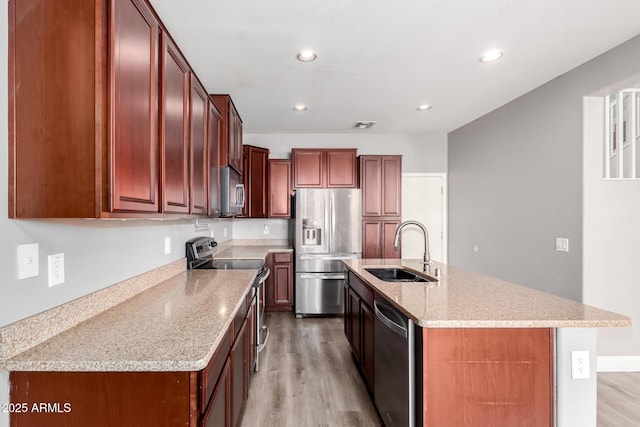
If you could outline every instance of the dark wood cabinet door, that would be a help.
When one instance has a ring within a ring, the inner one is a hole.
[[[247,202],[245,206],[246,211],[245,216],[253,218],[264,218],[268,216],[268,208],[267,177],[268,171],[267,169],[269,150],[264,148],[246,145],[243,148],[244,170],[244,176],[245,187],[247,194]]]
[[[343,150],[326,150],[326,188],[356,188],[357,184],[356,149],[345,149]]]
[[[381,160],[382,176],[382,216],[401,216],[401,183],[402,171],[401,156],[382,156]]]
[[[111,93],[110,114],[111,118],[110,163],[111,211],[159,212],[158,191],[158,169],[157,164],[158,144],[157,125],[158,97],[157,93],[158,81],[158,47],[159,25],[144,0],[113,0],[112,17],[112,32],[110,86]]]
[[[206,215],[208,212],[208,188],[207,184],[208,178],[207,127],[208,105],[208,96],[205,90],[192,72],[191,75],[190,129],[190,212],[193,214],[199,214]]]
[[[291,161],[286,159],[270,159],[268,162],[268,191],[269,195],[268,202],[268,216],[271,218],[291,218]]]
[[[362,225],[363,229],[362,234],[363,237],[362,254],[363,259],[374,259],[381,258],[382,224],[380,220],[374,219],[368,219],[364,218]]]
[[[323,188],[325,184],[325,169],[324,160],[325,158],[323,150],[299,149],[292,149],[293,180],[293,184],[295,188]]]
[[[246,327],[247,323],[246,320],[243,324],[231,350],[231,426],[237,426],[242,412],[244,402],[245,378],[245,353]]]
[[[349,314],[351,318],[351,350],[356,359],[356,360],[360,361],[360,347],[361,343],[360,338],[360,297],[357,292],[350,288],[349,289]]]
[[[212,398],[199,426],[202,427],[227,427],[231,425],[230,408],[230,381],[231,359],[227,357],[227,360],[216,387],[213,394]]]
[[[219,217],[221,207],[220,196],[220,167],[219,154],[220,140],[221,116],[214,103],[209,99],[208,104],[207,133],[207,140],[209,159],[208,165],[209,169],[208,179],[209,191],[208,201],[209,205],[208,214],[211,217]]]
[[[373,310],[366,303],[361,303],[361,320],[362,324],[361,331],[361,356],[360,365],[366,382],[370,390],[374,391],[374,329],[375,319]]]
[[[166,213],[188,213],[190,208],[189,201],[189,104],[190,70],[185,60],[177,48],[169,38],[163,34],[162,39],[162,73],[160,113],[161,128],[160,141],[162,211]]]
[[[273,273],[275,277],[274,284],[274,304],[279,305],[283,305],[292,307],[293,303],[292,269],[291,264],[275,264]]]
[[[382,232],[381,243],[381,254],[382,258],[401,258],[401,241],[396,249],[393,244],[396,230],[402,221],[398,218],[396,219],[386,219],[381,221],[381,228]]]
[[[351,319],[352,321],[350,303],[351,301],[349,297],[349,285],[345,282],[343,286],[343,299],[344,303],[343,322],[343,327],[345,336],[350,345],[352,341],[352,334]]]
[[[378,156],[360,156],[360,183],[362,190],[362,211],[363,217],[372,216],[382,216],[382,200],[383,194],[382,175],[382,159]]]
[[[230,118],[229,116],[230,127],[229,160],[230,166],[234,167],[240,174],[244,173],[242,161],[243,133],[243,126],[242,121],[232,101],[230,101]]]

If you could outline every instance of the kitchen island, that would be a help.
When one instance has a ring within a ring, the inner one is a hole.
[[[347,269],[345,332],[350,340],[355,358],[371,391],[375,396],[374,372],[380,367],[372,365],[374,344],[373,300],[384,300],[415,323],[415,371],[416,425],[435,426],[556,426],[572,425],[565,422],[565,388],[577,387],[566,380],[565,359],[572,349],[566,349],[560,332],[574,328],[621,327],[630,326],[630,318],[500,280],[461,270],[444,264],[434,263],[425,274],[419,260],[361,259],[343,261]],[[436,268],[440,269],[440,278],[429,282],[391,282],[380,280],[368,272],[367,268],[400,268],[434,277]],[[595,373],[593,364],[587,368],[592,377]],[[574,415],[573,421],[580,420],[580,415]]]

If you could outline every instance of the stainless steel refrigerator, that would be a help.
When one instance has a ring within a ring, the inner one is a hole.
[[[297,189],[295,195],[295,224],[294,241],[296,253],[295,296],[295,316],[338,314],[343,313],[343,294],[344,268],[341,259],[360,258],[362,253],[362,225],[361,208],[362,198],[360,189]]]

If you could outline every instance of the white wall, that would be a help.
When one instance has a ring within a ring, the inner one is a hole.
[[[640,72],[640,35],[619,46],[449,134],[449,263],[575,300],[582,300],[582,211],[582,97],[610,84]],[[570,238],[569,253],[555,251],[555,237]]]
[[[233,233],[234,239],[275,239],[275,240],[290,239],[294,238],[290,234],[290,224],[291,220],[283,219],[253,218],[238,218],[233,220]],[[264,225],[268,226],[269,234],[264,234]]]
[[[583,302],[627,315],[632,318],[632,326],[628,328],[608,328],[598,330],[598,355],[606,357],[613,356],[635,356],[635,369],[640,371],[640,292],[638,268],[640,261],[640,180],[603,180],[603,99],[596,97],[585,98],[584,111],[584,155],[583,240],[584,244],[583,259]]]
[[[437,133],[422,135],[394,134],[372,134],[363,129],[363,133],[353,134],[245,134],[243,143],[269,148],[271,158],[290,158],[291,147],[302,148],[358,148],[358,154],[376,154],[403,155],[403,173],[430,172],[447,172],[447,135],[443,133]]]

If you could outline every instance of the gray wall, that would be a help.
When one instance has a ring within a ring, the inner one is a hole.
[[[582,297],[582,97],[596,90],[635,74],[640,70],[640,36],[631,40],[494,111],[448,134],[449,212],[449,262],[453,265],[495,276],[537,289],[577,300]],[[570,253],[555,252],[555,237],[567,237],[570,241]]]

